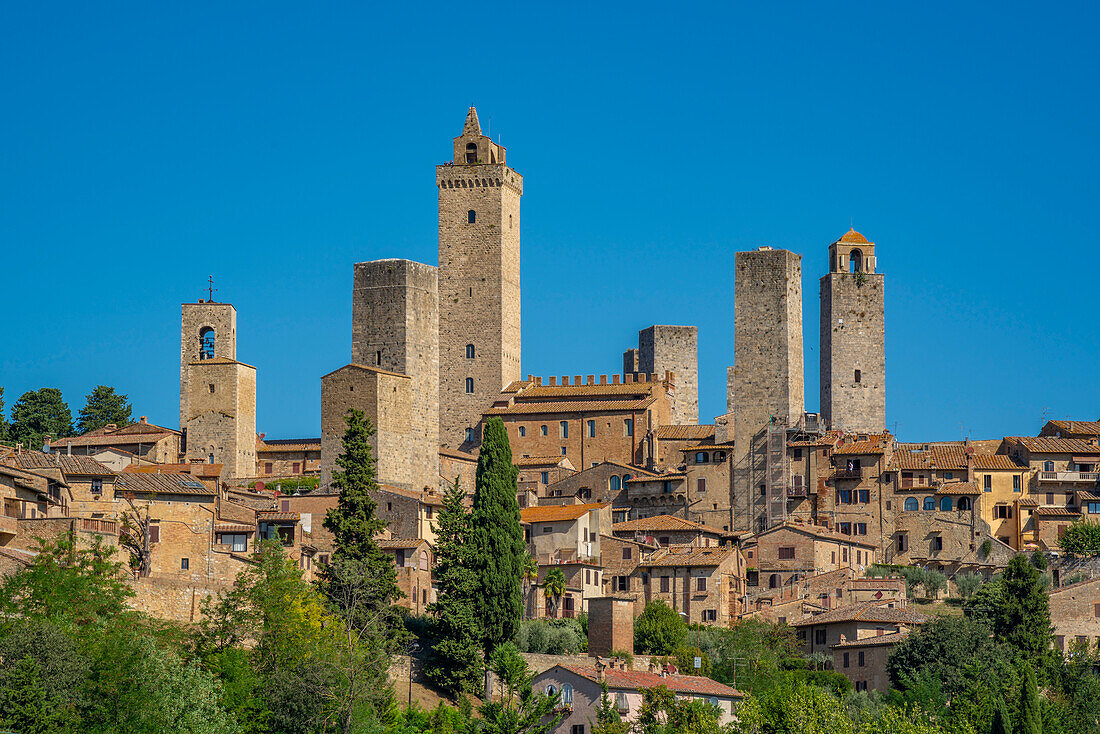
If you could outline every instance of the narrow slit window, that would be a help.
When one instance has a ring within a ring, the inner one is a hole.
[[[468,210],[467,217],[468,215],[468,224],[476,224],[476,210]]]
[[[472,377],[468,377],[465,381],[465,391],[468,395],[474,393],[474,381]]]

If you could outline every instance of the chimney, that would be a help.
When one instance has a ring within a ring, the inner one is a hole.
[[[42,452],[49,453],[51,448],[51,440],[49,436],[45,436],[43,440]]]
[[[110,423],[103,426],[104,432],[112,432],[117,430],[118,426],[114,423]]]
[[[657,666],[655,662],[654,663],[651,657],[651,659],[648,668],[650,673],[653,673],[657,672]]]
[[[605,679],[605,675],[604,671],[606,667],[601,657],[597,655],[595,659],[596,680],[601,682]]]
[[[620,377],[617,373],[612,376],[613,383],[612,381],[612,384],[616,385],[620,384]]]

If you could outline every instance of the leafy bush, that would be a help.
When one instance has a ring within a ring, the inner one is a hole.
[[[525,623],[520,627],[527,627],[527,646],[525,650],[521,647],[521,651],[533,653],[544,653],[547,651],[550,635],[548,625],[541,621],[533,621]]]
[[[985,580],[980,573],[959,573],[954,578],[954,582],[962,599],[969,599]]]
[[[635,620],[635,649],[640,652],[656,655],[668,655],[684,638],[687,633],[687,626],[680,614],[669,607],[662,600],[648,602],[641,615]]]
[[[546,651],[548,654],[565,655],[575,654],[580,652],[581,646],[580,636],[576,630],[569,626],[557,626],[550,629],[549,637]]]
[[[1070,524],[1065,530],[1059,541],[1060,547],[1067,553],[1071,555],[1095,555],[1100,554],[1100,524],[1082,520]]]

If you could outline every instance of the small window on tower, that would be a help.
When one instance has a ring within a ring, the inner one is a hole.
[[[200,360],[212,359],[214,357],[215,341],[215,330],[210,327],[205,327],[199,332],[200,344]]]
[[[476,210],[469,210],[467,214],[468,216],[468,224],[472,224],[476,223]]]
[[[383,351],[380,350],[376,351],[376,365],[380,366],[382,362],[382,352]]]
[[[465,383],[465,392],[468,394],[472,394],[474,391],[474,382],[473,378],[466,378]]]
[[[854,380],[857,384],[861,382],[861,370],[857,369],[856,369],[854,373]]]
[[[475,142],[471,142],[466,145],[466,163],[471,164],[477,163],[477,146]]]
[[[209,391],[211,394],[215,393],[215,385],[211,383],[208,386]]]
[[[475,346],[472,344],[466,344],[466,359],[473,359],[475,356]]]

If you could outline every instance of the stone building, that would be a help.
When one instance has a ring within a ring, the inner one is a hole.
[[[684,326],[653,325],[639,332],[637,349],[629,349],[624,355],[624,376],[630,374],[660,374],[671,373],[674,381],[674,391],[670,392],[671,420],[674,425],[698,425],[698,367],[697,348],[698,326]]]
[[[439,390],[440,440],[445,448],[472,448],[480,444],[480,421],[484,410],[496,400],[502,388],[521,378],[520,245],[520,200],[523,190],[523,178],[506,164],[506,150],[481,132],[476,110],[470,107],[462,133],[453,140],[453,160],[436,167],[439,208]]]
[[[439,300],[436,268],[408,260],[388,259],[355,264],[354,271],[352,330],[352,363],[408,376],[408,435],[400,451],[408,455],[409,477],[406,481],[415,489],[436,488],[439,483]],[[328,407],[322,402],[322,413]]]
[[[688,622],[727,626],[742,613],[745,590],[746,561],[740,550],[734,547],[671,546],[641,559],[630,580],[628,588],[614,591],[618,594],[631,594],[635,599],[635,613],[639,615],[649,601],[661,600],[674,610],[685,615]]]
[[[768,504],[782,505],[786,499],[781,487],[774,487],[781,496],[760,498],[760,486],[767,490],[768,457],[767,430],[769,426],[785,428],[801,420],[804,407],[801,256],[788,251],[762,247],[757,251],[735,253],[735,358],[730,379],[731,391],[727,402],[734,416],[734,529],[755,531],[767,526],[769,513]]]
[[[550,377],[545,385],[540,377],[517,381],[506,386],[484,412],[485,418],[496,416],[502,419],[507,430],[513,456],[565,456],[577,470],[583,471],[606,461],[652,468],[657,444],[656,431],[659,426],[668,424],[670,415],[669,391],[671,384],[671,376],[642,375],[635,381],[629,377],[621,383],[617,374],[609,381],[602,374],[597,382],[591,374],[584,381],[579,375],[571,379],[564,375],[559,386],[556,377]]]
[[[885,632],[861,638],[849,639],[846,634],[841,633],[839,642],[832,647],[832,658],[833,670],[842,674],[850,680],[855,691],[867,691],[872,690],[884,693],[890,688],[890,681],[887,669],[888,658],[898,644],[910,634],[910,628],[906,627],[896,632]]]
[[[715,425],[670,425],[659,426],[656,433],[658,443],[656,467],[663,470],[679,468],[684,462],[682,450],[691,447],[721,443],[732,445],[732,436],[718,441]]]
[[[46,481],[48,496],[58,502],[61,516],[68,517],[99,518],[113,519],[115,511],[115,473],[89,456],[48,453],[33,451],[17,451],[5,462],[26,472],[43,477]]]
[[[926,619],[923,615],[905,606],[902,600],[886,600],[848,605],[806,618],[792,625],[797,631],[797,637],[806,653],[830,653],[834,646],[846,642],[884,636],[910,630],[924,623]]]
[[[885,429],[885,360],[884,275],[876,272],[875,245],[852,229],[829,247],[830,272],[820,280],[820,413],[827,426],[849,432],[864,433],[882,433]]]
[[[840,534],[856,536],[880,548],[889,534],[883,522],[887,499],[883,496],[881,479],[891,460],[894,440],[887,434],[880,434],[842,444],[831,452],[834,469],[824,488],[818,495],[818,522],[831,528]]]
[[[51,443],[51,450],[63,453],[79,454],[91,456],[107,448],[115,448],[153,462],[162,463],[174,463],[179,461],[181,444],[181,433],[175,430],[148,423],[146,416],[141,416],[137,422],[122,426],[111,424],[87,432],[81,436],[55,439]]]
[[[571,504],[577,502],[588,502],[611,503],[612,512],[617,522],[620,515],[629,515],[630,508],[627,496],[627,483],[638,476],[655,477],[659,474],[638,467],[613,461],[604,461],[581,472],[572,472],[547,486],[543,495],[539,499],[539,504]],[[524,471],[523,459],[518,459],[515,463]]]
[[[851,536],[838,534],[819,526],[789,523],[770,528],[742,544],[747,564],[752,570],[749,575],[749,583],[756,582],[757,589],[753,595],[769,590],[793,588],[806,585],[814,575],[844,569],[851,569],[858,574],[877,561],[877,547],[874,542]]]
[[[611,530],[613,537],[630,540],[646,545],[655,545],[659,547],[679,546],[700,547],[717,547],[722,545],[725,536],[723,531],[695,522],[670,515],[661,515],[614,523]]]
[[[395,603],[416,615],[425,614],[428,605],[436,601],[435,591],[433,587],[431,573],[434,566],[434,552],[426,540],[419,538],[394,538],[378,540],[378,545],[382,550],[393,558],[397,571],[397,586],[402,595]]]
[[[224,464],[225,479],[253,476],[256,464],[256,368],[236,360],[236,310],[230,303],[200,302],[182,304],[181,331],[181,429],[184,433],[184,461]]]
[[[341,454],[346,425],[345,416],[350,409],[360,410],[370,419],[375,431],[371,439],[371,448],[377,460],[378,483],[413,489],[414,471],[411,450],[411,411],[410,378],[403,374],[357,364],[350,364],[321,377],[322,426],[321,447],[321,488],[330,488],[336,458]],[[429,486],[438,487],[437,478]]]
[[[520,520],[523,525],[530,555],[540,564],[553,564],[574,560],[581,561],[592,560],[598,562],[600,555],[600,534],[610,534],[612,526],[610,508],[607,504],[593,504],[527,507],[520,511]]]
[[[1096,578],[1054,589],[1049,592],[1049,604],[1051,621],[1053,628],[1053,644],[1055,649],[1061,652],[1069,652],[1074,645],[1082,645],[1087,649],[1100,647],[1100,579]]]
[[[295,477],[304,476],[318,476],[320,472],[321,438],[275,439],[268,439],[261,434],[257,441],[257,455],[256,476],[263,478]]]

